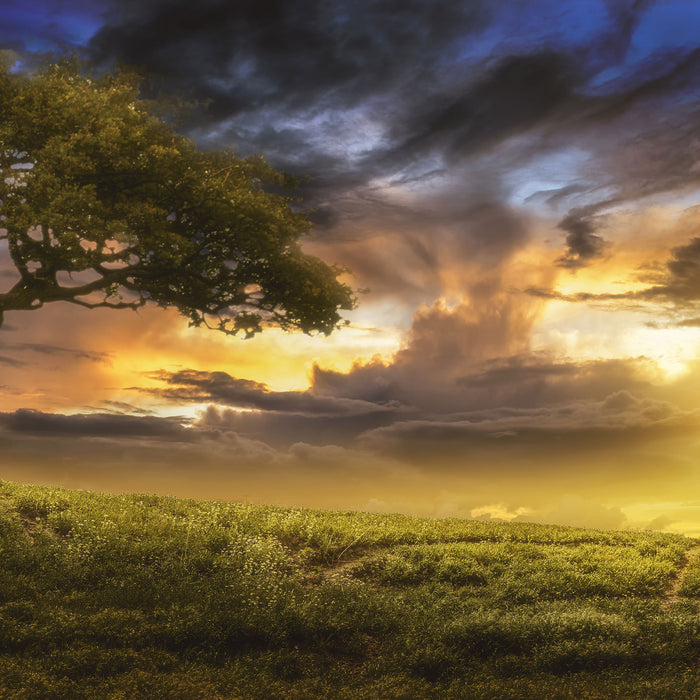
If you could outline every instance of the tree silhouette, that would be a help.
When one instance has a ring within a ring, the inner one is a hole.
[[[294,184],[290,177],[275,170],[260,156],[243,159],[228,151],[202,151],[156,114],[150,102],[139,98],[139,81],[126,74],[87,78],[69,64],[50,65],[31,74],[13,73],[7,65],[0,67],[0,247],[4,241],[18,275],[0,295],[0,326],[5,311],[37,309],[47,303],[61,301],[91,308],[136,309],[148,303],[177,308],[192,324],[250,336],[268,325],[328,334],[341,323],[340,310],[354,307],[352,291],[337,279],[343,270],[302,252],[299,239],[311,229],[307,216],[294,210],[290,199],[274,192]]]

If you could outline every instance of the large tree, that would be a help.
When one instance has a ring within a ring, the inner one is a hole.
[[[291,178],[274,170],[262,157],[241,159],[228,151],[200,150],[155,113],[150,103],[139,98],[138,81],[127,75],[107,75],[91,80],[69,65],[52,65],[30,74],[12,72],[7,64],[0,68],[0,255],[5,244],[18,275],[9,288],[0,291],[0,326],[5,311],[35,309],[57,300],[86,307],[137,308],[151,302],[164,307],[174,306],[195,326],[205,325],[229,333],[253,334],[266,325],[328,333],[340,324],[339,310],[353,308],[353,293],[337,279],[342,270],[301,251],[300,238],[310,230],[308,218],[294,209],[292,200],[278,193],[291,184]]]

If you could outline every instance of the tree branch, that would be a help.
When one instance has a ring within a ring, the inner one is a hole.
[[[130,309],[135,310],[142,307],[146,304],[147,299],[142,297],[138,300],[133,302],[121,302],[111,303],[106,300],[99,302],[89,302],[74,298],[68,299],[66,300],[67,302],[91,309],[98,308],[123,309]]]
[[[125,281],[125,277],[140,269],[136,266],[130,266],[116,270],[108,270],[98,269],[102,266],[96,266],[92,269],[102,275],[99,279],[93,281],[77,287],[56,287],[53,295],[46,301],[63,300],[68,300],[73,297],[86,296],[94,291],[98,291],[112,284],[116,283],[124,285]]]
[[[8,292],[0,295],[0,310],[27,310],[39,308],[46,303],[61,301],[73,302],[84,306],[91,303],[76,299],[107,288],[111,285],[116,284],[133,289],[133,285],[127,283],[125,277],[138,268],[132,267],[108,272],[93,282],[74,287],[61,287],[53,280],[40,279],[30,273],[27,278],[20,279]],[[129,305],[123,308],[132,308],[131,302],[123,302]],[[140,307],[146,302],[134,302]],[[122,308],[113,304],[108,304],[114,308]]]

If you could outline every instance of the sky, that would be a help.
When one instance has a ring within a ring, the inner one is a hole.
[[[7,313],[0,337],[0,479],[113,492],[143,492],[299,506],[552,523],[604,528],[649,528],[700,536],[700,4],[691,0],[236,0],[64,0],[5,0],[0,7],[0,48],[13,51],[20,66],[36,52],[79,53],[101,71],[123,64],[140,67],[158,89],[207,104],[183,127],[202,149],[233,148],[242,156],[262,152],[274,166],[304,178],[300,193],[315,225],[303,249],[350,270],[347,282],[360,292],[348,326],[327,337],[269,330],[248,341],[190,327],[173,310],[110,311],[51,304],[37,311]],[[5,248],[0,248],[0,292],[14,277]]]

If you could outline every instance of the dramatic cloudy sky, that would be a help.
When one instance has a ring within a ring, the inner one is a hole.
[[[153,308],[139,312],[89,311],[54,304],[32,313],[9,313],[0,334],[0,478],[111,491],[139,491],[312,506],[556,522],[603,527],[645,527],[700,534],[700,4],[693,0],[219,0],[64,0],[5,0],[0,8],[0,47],[14,51],[19,65],[36,51],[79,51],[103,71],[123,62],[147,70],[154,86],[208,103],[187,130],[202,148],[234,147],[242,156],[262,151],[275,166],[310,177],[302,191],[316,223],[305,249],[352,270],[352,287],[364,290],[348,327],[327,338],[268,331],[249,342],[189,328],[176,314]],[[13,279],[5,251],[0,249],[0,288]]]

